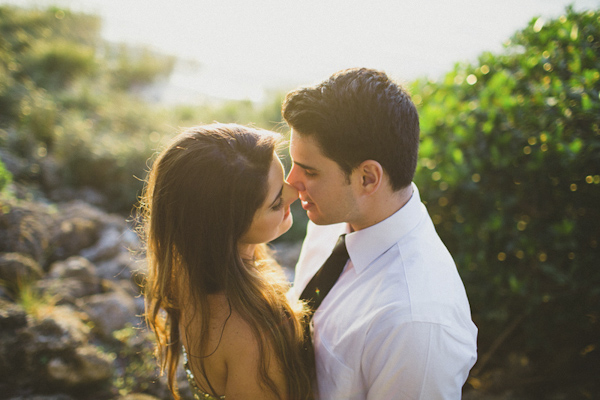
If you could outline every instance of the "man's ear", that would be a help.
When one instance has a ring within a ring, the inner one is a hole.
[[[382,167],[379,162],[372,160],[366,160],[361,163],[357,169],[358,178],[360,179],[360,183],[361,189],[365,194],[371,194],[377,191],[381,185],[383,181],[384,176],[384,172]]]

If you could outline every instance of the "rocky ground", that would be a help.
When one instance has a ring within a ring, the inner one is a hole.
[[[39,201],[1,197],[0,205],[0,398],[42,400],[96,399],[149,400],[155,398],[170,398],[163,379],[158,378],[151,337],[143,325],[143,299],[140,295],[140,284],[143,278],[144,265],[138,238],[123,216],[106,213],[90,204],[76,200],[59,204],[50,204]],[[184,397],[190,398],[186,392],[187,384],[182,383]]]
[[[171,398],[163,378],[159,377],[153,353],[153,341],[143,322],[144,305],[140,290],[145,268],[139,238],[125,216],[107,213],[85,201],[75,200],[59,203],[21,198],[0,196],[0,399],[23,400],[61,400],[96,399],[146,400]],[[279,244],[276,253],[283,266],[294,265],[299,251],[298,246]],[[185,376],[180,374],[182,398],[191,399]]]

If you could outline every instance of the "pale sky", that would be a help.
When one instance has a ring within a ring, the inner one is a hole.
[[[375,0],[364,1],[344,0],[113,0],[0,0],[0,4],[35,5],[43,7],[53,4],[79,11],[93,12],[103,18],[103,37],[111,41],[145,45],[180,58],[198,61],[200,66],[196,72],[178,68],[169,83],[169,95],[186,100],[200,93],[210,97],[261,100],[266,90],[291,88],[298,85],[315,83],[343,68],[364,66],[383,70],[396,79],[407,82],[419,77],[440,78],[458,62],[474,62],[483,51],[501,52],[503,43],[535,17],[555,18],[563,14],[567,4],[574,4],[576,10],[599,9],[600,0]]]

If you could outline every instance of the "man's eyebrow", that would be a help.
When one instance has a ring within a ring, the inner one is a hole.
[[[310,166],[297,162],[294,161],[294,165],[295,164],[306,170],[316,170],[316,168]]]
[[[269,207],[273,207],[275,204],[279,199],[282,195],[283,189],[283,184],[282,186],[276,197],[272,203],[271,203]]]

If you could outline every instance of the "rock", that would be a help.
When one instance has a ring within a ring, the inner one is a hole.
[[[58,261],[51,264],[49,273],[44,280],[37,282],[36,287],[39,291],[57,299],[57,304],[76,304],[77,299],[102,292],[102,279],[96,275],[96,267],[85,258],[78,256],[73,256],[64,261]]]
[[[91,260],[110,257],[116,255],[115,244],[119,234],[127,229],[126,223],[122,217],[104,212],[98,208],[79,200],[75,200],[59,205],[56,226],[53,233],[54,240],[53,244],[54,250],[51,261],[63,259],[74,255],[78,255],[86,248],[88,253],[86,257]],[[108,238],[106,232],[110,232]]]
[[[79,300],[78,304],[81,309],[88,314],[90,320],[94,323],[96,331],[104,338],[111,338],[114,331],[124,328],[127,324],[138,325],[140,321],[139,317],[136,317],[136,305],[132,296],[126,293],[122,290],[115,290],[115,291],[107,293],[93,295]]]
[[[77,188],[60,187],[50,191],[49,196],[51,200],[58,203],[74,201],[80,201],[99,207],[105,206],[109,203],[107,197],[99,191],[89,187]]]
[[[13,397],[8,400],[72,400],[74,399],[70,396],[65,394],[57,394],[53,395],[39,395],[25,396]]]
[[[109,260],[101,261],[97,263],[97,275],[102,278],[111,280],[122,279],[131,279],[132,275],[132,266],[135,262],[131,253],[122,250],[116,257]]]
[[[0,300],[0,333],[8,331],[13,332],[27,325],[27,315],[23,307],[11,302]],[[0,360],[2,360],[1,356]]]
[[[82,315],[68,306],[55,306],[48,309],[48,315],[40,319],[33,319],[26,330],[19,332],[20,337],[25,345],[25,352],[33,356],[39,353],[47,354],[54,353],[68,353],[73,351],[79,346],[87,344],[90,329],[81,319]]]
[[[11,290],[16,290],[22,284],[40,279],[43,275],[43,271],[38,262],[28,255],[19,253],[0,253],[0,279],[5,287],[10,287]]]
[[[72,305],[76,306],[78,299],[98,293],[102,291],[102,285],[89,284],[81,281],[75,278],[68,278],[64,279],[45,279],[37,282],[34,288],[41,293],[55,299],[57,305]]]
[[[100,222],[80,216],[61,216],[57,222],[56,227],[53,232],[53,244],[54,250],[51,261],[64,259],[77,254],[83,249],[93,245],[99,239]]]
[[[13,180],[19,181],[22,180],[28,180],[31,176],[31,166],[30,162],[26,159],[18,156],[0,147],[0,157],[7,171],[9,171],[13,177]]]
[[[74,358],[77,354],[78,348],[87,346],[90,329],[81,320],[81,315],[69,307],[61,306],[47,307],[46,315],[40,319],[32,316],[24,316],[25,311],[17,305],[9,306],[2,302],[3,315],[0,330],[0,389],[5,385],[10,389],[27,388],[32,389],[49,387],[53,385],[52,379],[47,370],[49,361],[56,358],[68,360]]]
[[[115,400],[159,400],[158,398],[147,394],[136,393],[132,393],[124,396],[119,397]]]
[[[37,262],[43,265],[48,255],[51,236],[51,228],[54,224],[53,216],[49,207],[43,204],[24,201],[9,201],[3,200],[2,208],[0,206],[0,252],[11,253],[20,253],[28,255]]]
[[[96,273],[96,266],[84,257],[77,256],[73,256],[63,261],[59,261],[51,264],[48,276],[52,278],[74,278],[83,281],[90,281],[97,280]]]
[[[97,267],[97,276],[107,280],[126,280],[131,282],[128,292],[135,294],[139,294],[144,283],[146,272],[146,260],[130,252],[122,250],[115,258],[109,260],[98,262]]]
[[[0,300],[0,382],[6,378],[10,378],[18,369],[22,361],[22,352],[18,351],[19,345],[17,334],[18,330],[27,326],[27,315],[23,307],[17,305],[6,301]]]
[[[112,376],[112,363],[113,359],[107,354],[102,352],[94,346],[89,345],[76,348],[74,353],[51,358],[48,362],[46,368],[48,379],[53,386],[58,385],[68,390],[72,388],[94,385],[109,380]]]
[[[109,226],[101,233],[100,238],[95,245],[80,252],[82,256],[92,261],[106,260],[117,256],[123,248],[122,231],[114,226]]]
[[[39,160],[40,170],[40,182],[43,188],[46,193],[50,192],[61,186],[62,181],[60,172],[61,168],[53,155],[48,155]]]

